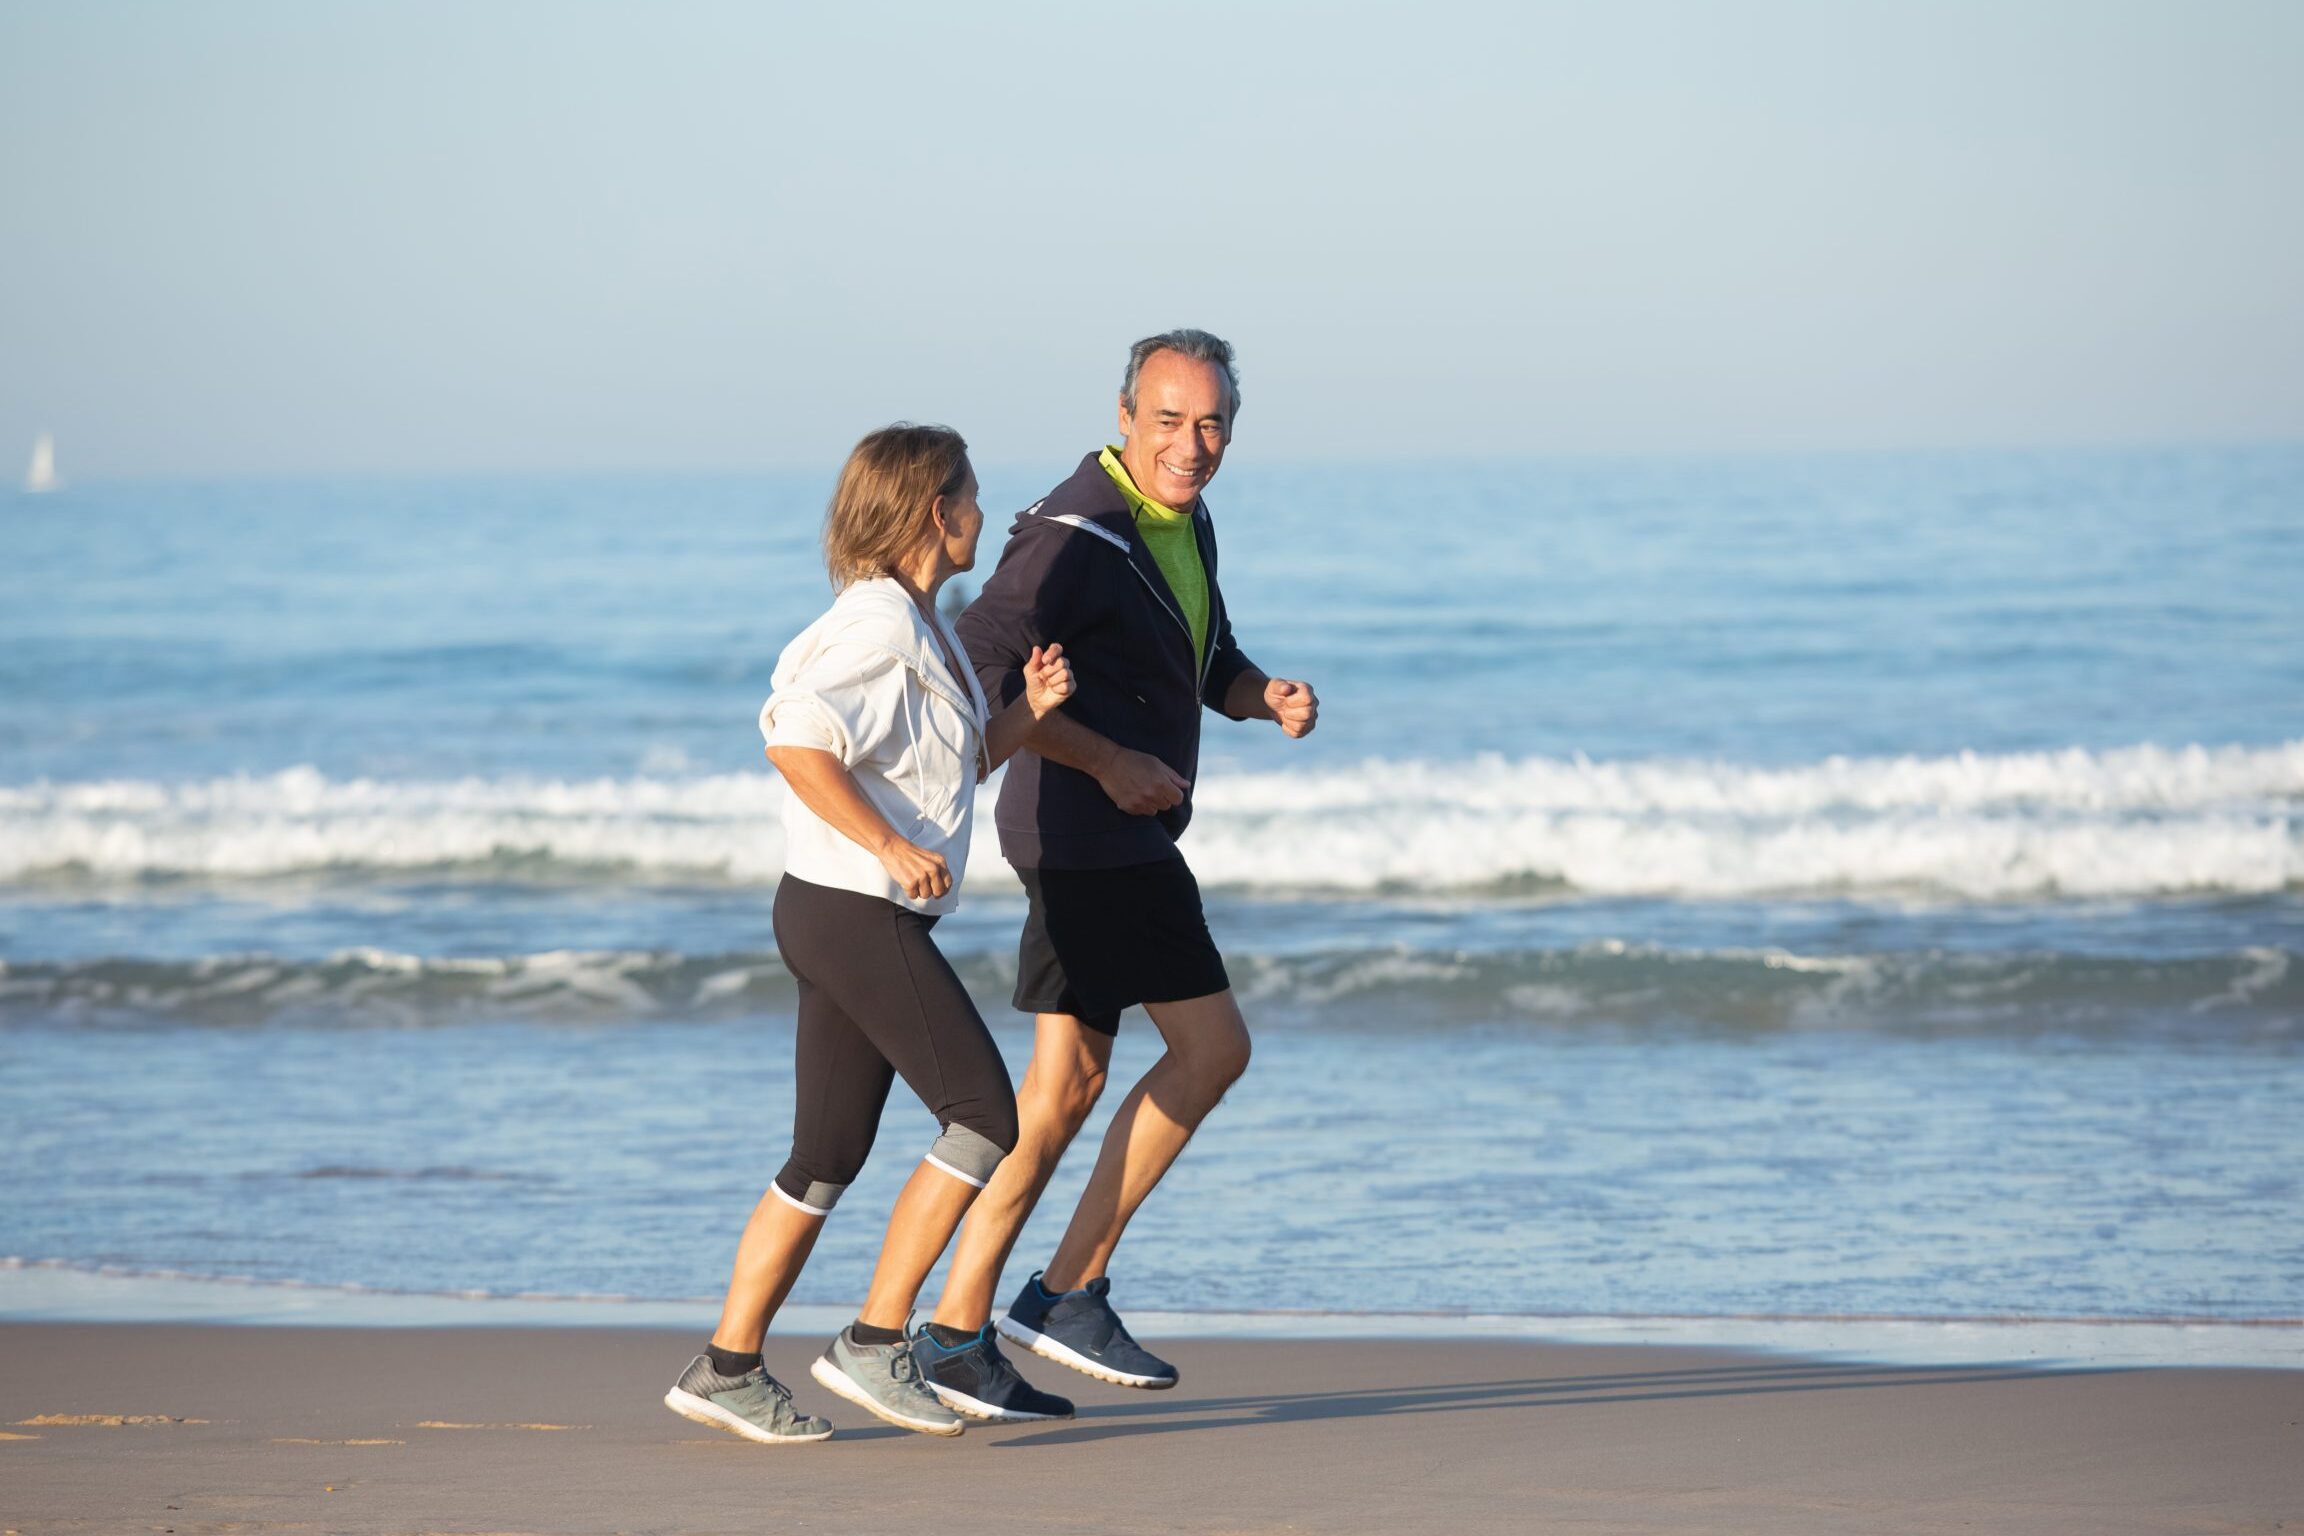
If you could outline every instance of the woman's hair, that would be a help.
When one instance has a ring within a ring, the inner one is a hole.
[[[936,497],[957,494],[968,476],[967,445],[958,433],[944,426],[898,423],[870,433],[857,444],[844,465],[826,515],[822,540],[827,567],[836,591],[856,581],[893,574],[900,560],[919,547],[932,528],[931,509]]]

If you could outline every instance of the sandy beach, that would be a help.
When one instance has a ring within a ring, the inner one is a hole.
[[[706,1531],[1517,1532],[1557,1525],[1590,1532],[2203,1532],[2280,1530],[2304,1520],[2304,1372],[2212,1369],[2070,1371],[2026,1365],[1874,1366],[1715,1350],[1480,1341],[1185,1341],[1169,1347],[1184,1379],[1170,1394],[1134,1394],[1043,1371],[1081,1403],[1073,1423],[973,1429],[956,1442],[905,1434],[842,1411],[836,1439],[818,1446],[764,1448],[689,1426],[658,1405],[691,1340],[680,1332],[592,1329],[370,1329],[0,1324],[0,1518],[9,1532],[701,1532]],[[772,1337],[769,1366],[822,1409],[805,1369],[812,1342]]]

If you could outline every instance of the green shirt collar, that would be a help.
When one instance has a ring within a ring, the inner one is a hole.
[[[1099,463],[1120,490],[1132,513],[1137,518],[1165,522],[1187,520],[1192,514],[1188,511],[1178,511],[1147,496],[1138,489],[1119,457],[1119,449],[1107,444],[1099,455]]]

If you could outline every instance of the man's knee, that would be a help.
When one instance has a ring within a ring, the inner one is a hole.
[[[1243,1025],[1232,1049],[1226,1058],[1229,1074],[1227,1086],[1245,1075],[1251,1063],[1253,1054],[1252,1039]]]
[[[1165,1041],[1171,1061],[1203,1099],[1212,1104],[1245,1073],[1251,1058],[1250,1032],[1230,991],[1210,996],[1175,1003],[1151,1004],[1148,1008]]]
[[[1083,1126],[1100,1099],[1107,1080],[1107,1071],[1102,1064],[1076,1060],[1064,1062],[1044,1071],[1045,1064],[1036,1060],[1027,1078],[1025,1095],[1021,1096],[1018,1106],[1049,1122],[1067,1140]]]
[[[1245,1025],[1236,1029],[1190,1042],[1185,1051],[1183,1064],[1197,1082],[1218,1097],[1244,1076],[1252,1058],[1251,1040]]]

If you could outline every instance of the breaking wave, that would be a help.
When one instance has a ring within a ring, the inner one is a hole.
[[[1802,955],[1778,950],[1678,951],[1610,942],[1572,948],[1483,952],[1395,947],[1227,957],[1236,989],[1259,1020],[1303,1019],[1409,1029],[1451,1024],[1923,1028],[1993,1032],[2125,1027],[2304,1029],[2304,956],[2279,948],[2177,958],[1921,953]],[[107,959],[67,962],[0,962],[0,1018],[102,1023],[421,1025],[495,1019],[530,1021],[691,1020],[789,1014],[794,1002],[793,982],[773,952],[715,955],[598,951],[445,960],[358,949],[311,961],[242,954],[189,960]],[[995,1018],[1013,980],[1013,958],[1003,952],[954,955],[959,975]],[[330,1171],[340,1177],[369,1176],[358,1168]]]
[[[1929,893],[1976,900],[2276,892],[2304,885],[2304,740],[2280,744],[1828,760],[1789,768],[1662,760],[1610,763],[1551,758],[1377,761],[1292,771],[1216,773],[1200,793],[1188,849],[1203,884],[1250,892],[1530,891],[1718,899],[1792,893]],[[781,871],[783,783],[770,773],[565,781],[516,778],[428,781],[336,780],[305,767],[271,775],[174,784],[138,780],[0,786],[0,882],[400,878],[428,872],[484,881],[772,882]],[[989,789],[972,873],[980,880],[1010,880],[991,845]]]

